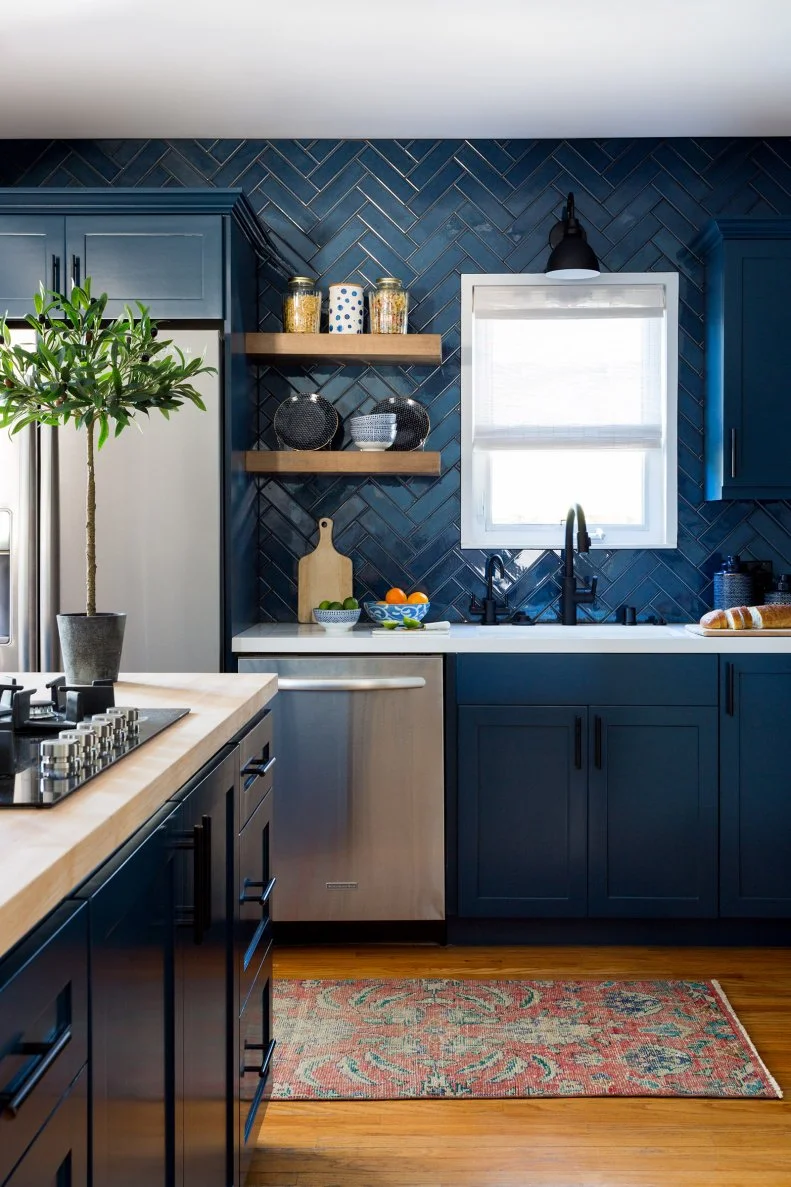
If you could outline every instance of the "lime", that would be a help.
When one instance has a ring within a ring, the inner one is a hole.
[[[332,603],[326,599],[319,603],[318,609],[323,610],[327,610],[331,608]]]
[[[380,624],[384,629],[391,630],[395,630],[398,624],[392,621],[387,621]]]
[[[343,604],[339,601],[334,601],[329,604],[327,608],[334,611],[339,611],[344,609]]]
[[[421,622],[412,618],[406,617],[403,620],[403,624],[406,628],[411,630],[418,629],[423,629]]]
[[[343,609],[348,611],[355,610],[359,609],[359,604],[357,600],[353,597],[349,597],[344,600],[343,605]]]

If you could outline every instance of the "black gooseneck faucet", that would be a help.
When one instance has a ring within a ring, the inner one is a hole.
[[[497,600],[494,590],[494,583],[495,569],[501,581],[505,576],[505,570],[502,558],[499,554],[493,554],[487,558],[485,569],[486,595],[483,602],[473,595],[470,602],[470,613],[480,616],[482,625],[495,625],[509,613],[508,600],[507,596],[502,603]]]
[[[587,579],[582,587],[578,587],[574,569],[573,531],[575,516],[577,521],[577,548],[579,553],[586,553],[590,550],[591,541],[587,531],[585,516],[581,505],[575,503],[568,511],[566,518],[560,608],[562,625],[577,625],[576,607],[580,604],[592,604],[596,598],[597,576],[589,583]]]

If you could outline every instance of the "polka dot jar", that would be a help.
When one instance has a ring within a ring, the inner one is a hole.
[[[364,293],[362,284],[354,282],[329,285],[329,310],[328,327],[330,333],[360,334],[363,330]]]

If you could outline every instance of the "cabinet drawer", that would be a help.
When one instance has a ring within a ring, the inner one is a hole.
[[[61,1100],[87,1059],[87,912],[85,906],[63,905],[0,965],[0,1181],[1,1183]]]
[[[271,875],[271,838],[273,797],[270,793],[262,802],[242,832],[239,839],[239,942],[237,946],[239,965],[239,1010],[243,1009],[271,938],[271,898],[276,879]]]
[[[240,741],[241,784],[240,791],[239,828],[243,828],[261,802],[273,786],[273,769],[275,762],[273,750],[273,721],[271,711],[267,711],[264,717]]]
[[[87,1070],[83,1069],[65,1097],[5,1183],[5,1187],[88,1187],[88,1157]]]
[[[245,1155],[254,1149],[258,1126],[262,1120],[265,1104],[272,1093],[272,1070],[275,1041],[273,1037],[272,1005],[273,991],[273,956],[270,948],[256,978],[240,1020],[238,1062],[240,1109],[239,1118],[239,1145],[244,1166]]]
[[[580,704],[617,705],[717,705],[717,655],[617,655],[600,653],[593,655],[556,654],[544,656],[526,655],[518,656],[497,654],[476,656],[460,655],[457,661],[457,699],[459,704],[484,705],[557,705]],[[579,627],[594,633],[596,627]],[[523,629],[542,631],[540,626]]]

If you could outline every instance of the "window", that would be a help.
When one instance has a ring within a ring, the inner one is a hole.
[[[462,547],[562,548],[566,511],[575,501],[583,506],[594,548],[676,547],[676,431],[678,280],[677,273],[611,274],[586,281],[552,281],[542,275],[470,275],[462,277]]]

